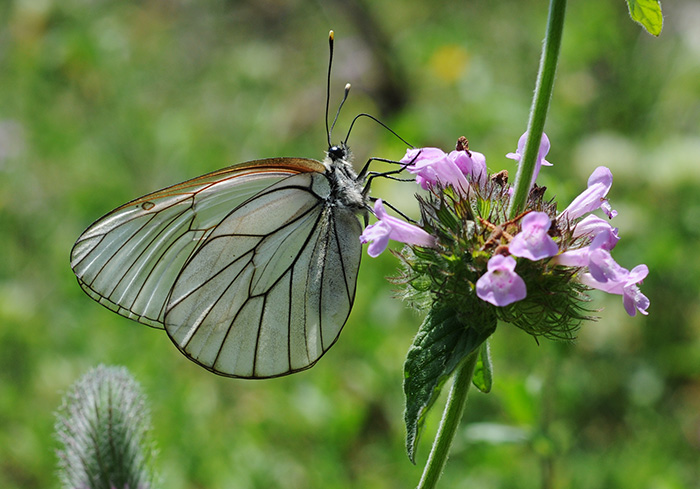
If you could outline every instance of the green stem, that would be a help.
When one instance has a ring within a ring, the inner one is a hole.
[[[464,361],[456,371],[453,383],[446,404],[441,422],[421,479],[417,489],[430,489],[435,488],[442,473],[448,457],[449,450],[461,420],[466,403],[467,396],[479,354],[480,348],[476,348]]]
[[[566,0],[550,0],[549,14],[547,28],[533,100],[528,125],[528,137],[515,179],[515,190],[510,205],[508,216],[511,219],[518,215],[525,207],[535,169],[535,165],[538,154],[552,92],[561,43],[566,6]]]

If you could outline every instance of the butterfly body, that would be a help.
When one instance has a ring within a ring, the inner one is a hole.
[[[214,172],[147,195],[121,206],[94,223],[80,236],[71,253],[71,264],[80,284],[91,297],[117,313],[156,328],[164,328],[175,345],[190,359],[217,374],[234,377],[261,378],[280,376],[309,368],[333,345],[347,319],[354,300],[361,251],[359,214],[366,216],[368,206],[363,177],[356,174],[348,160],[348,151],[344,145],[331,147],[324,162],[300,158],[275,158],[253,161]]]

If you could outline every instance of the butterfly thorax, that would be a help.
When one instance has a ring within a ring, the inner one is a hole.
[[[326,174],[331,184],[331,200],[335,203],[351,209],[358,213],[367,209],[367,197],[363,195],[364,179],[359,177],[350,163],[351,155],[349,149],[346,145],[341,143],[341,146],[333,146],[329,148],[327,157],[323,164],[327,169]]]

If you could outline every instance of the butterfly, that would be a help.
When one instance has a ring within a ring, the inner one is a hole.
[[[268,378],[286,375],[312,367],[337,340],[353,306],[361,252],[361,216],[367,221],[369,197],[364,168],[358,175],[349,161],[349,150],[345,142],[331,147],[329,130],[329,147],[325,161],[303,158],[280,157],[251,161],[220,170],[153,192],[121,206],[96,221],[79,237],[71,252],[71,265],[81,287],[90,297],[118,314],[150,326],[164,329],[177,348],[190,360],[219,375],[244,378]],[[330,39],[332,60],[333,34]]]

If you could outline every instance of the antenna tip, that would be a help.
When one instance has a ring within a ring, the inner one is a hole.
[[[329,32],[329,41],[333,41],[334,39],[334,32],[335,31],[331,30]]]
[[[349,91],[351,88],[351,84],[349,83],[348,82],[345,86],[345,92],[349,92]]]

